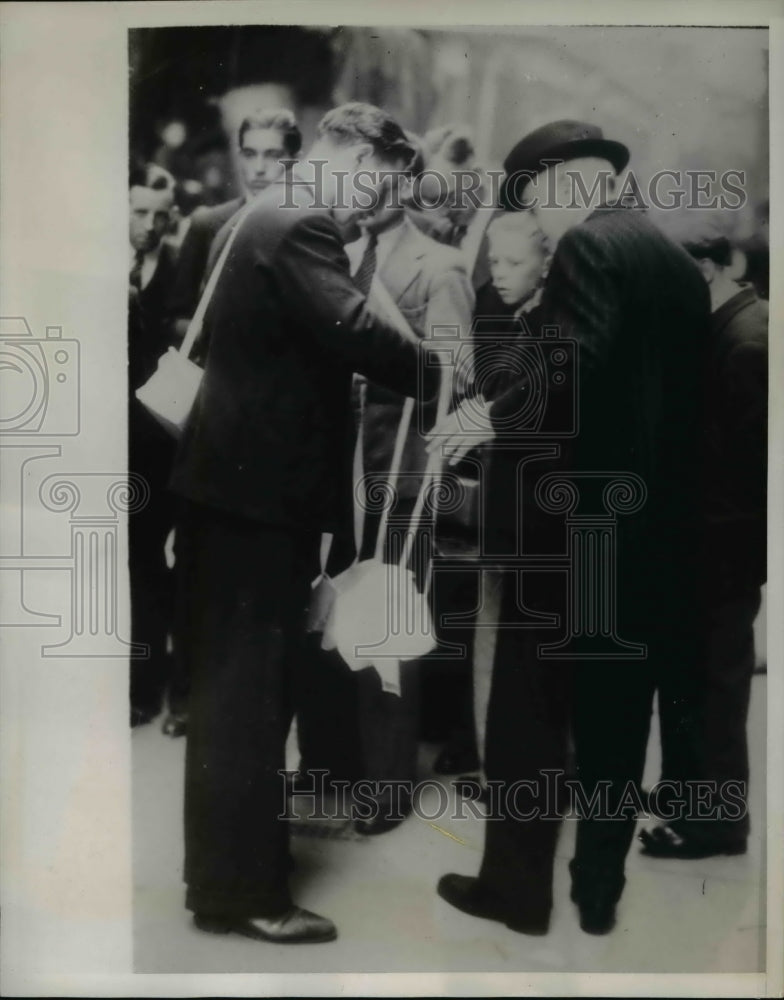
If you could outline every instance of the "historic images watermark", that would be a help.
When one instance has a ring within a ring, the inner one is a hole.
[[[478,780],[464,779],[453,781],[454,795],[448,786],[434,778],[414,782],[405,780],[355,781],[332,779],[327,770],[317,769],[295,779],[296,771],[281,770],[282,809],[279,818],[341,821],[402,819],[410,812],[424,821],[481,819],[496,821],[510,818],[523,822],[536,820],[589,819],[627,821],[631,818],[717,822],[736,822],[746,815],[746,787],[743,781],[659,781],[643,798],[636,783],[629,782],[619,793],[610,780],[599,781],[590,790],[562,769],[542,769],[536,778],[513,781],[490,780],[483,787]]]
[[[318,158],[295,162],[283,161],[288,167],[279,183],[283,190],[279,207],[290,209],[302,205],[294,196],[294,188],[304,188],[312,195],[307,207],[319,209],[335,208],[370,213],[381,209],[410,207],[423,211],[448,208],[465,210],[496,209],[502,203],[510,210],[553,209],[593,209],[611,204],[619,207],[668,211],[690,209],[713,211],[743,209],[748,201],[745,170],[729,169],[719,172],[713,169],[660,169],[648,177],[640,177],[632,168],[617,176],[611,169],[597,169],[589,185],[583,171],[568,168],[568,161],[556,159],[543,161],[546,167],[564,166],[562,174],[567,184],[557,183],[554,170],[519,170],[508,173],[502,170],[456,170],[448,175],[428,168],[408,180],[403,169],[344,171],[324,171],[329,162]]]
[[[514,575],[517,610],[513,621],[493,621],[493,628],[534,628],[547,639],[537,646],[541,659],[594,661],[647,659],[647,646],[620,632],[616,601],[623,581],[618,579],[619,519],[635,515],[646,505],[647,486],[637,473],[621,469],[591,470],[572,469],[561,449],[579,435],[579,344],[556,327],[530,328],[523,318],[501,325],[492,317],[477,317],[467,338],[452,328],[434,328],[422,356],[422,367],[437,367],[448,384],[465,384],[473,387],[453,415],[460,434],[481,444],[487,437],[487,405],[483,394],[500,372],[512,388],[512,403],[494,423],[493,450],[512,452],[516,470],[508,506],[518,518],[513,540],[503,551],[492,551],[488,543],[488,456],[469,455],[463,463],[475,472],[471,480],[463,467],[451,468],[440,461],[439,432],[428,429],[426,409],[418,411],[418,433],[434,441],[434,461],[424,473],[405,470],[380,483],[378,473],[361,477],[355,485],[355,501],[365,511],[381,518],[389,537],[384,586],[377,590],[372,615],[363,610],[362,625],[372,620],[373,634],[364,626],[363,640],[352,647],[355,670],[361,665],[389,666],[392,661],[409,659],[412,640],[425,628],[432,639],[433,657],[451,658],[457,652],[448,639],[449,627],[458,623],[453,613],[434,623],[430,617],[431,582],[442,573],[462,572],[476,575],[479,606],[471,617],[478,623],[484,602],[485,570],[504,571]],[[566,597],[561,611],[532,608],[525,604],[526,581],[541,573],[561,575]],[[557,551],[528,551],[524,524],[536,511],[562,522],[564,543]],[[442,551],[437,542],[442,519],[463,512],[471,506],[474,537],[470,551]],[[414,515],[396,516],[402,484],[411,479],[423,482]],[[426,567],[424,587],[413,587],[411,569],[417,565]],[[541,474],[542,462],[556,471]]]
[[[16,502],[6,507],[19,513],[16,518],[8,517],[0,554],[0,575],[4,582],[1,628],[66,629],[66,633],[41,644],[43,657],[147,657],[147,648],[127,642],[121,635],[119,599],[120,579],[125,570],[119,555],[122,515],[142,509],[149,500],[149,487],[142,477],[119,472],[52,472],[52,459],[59,467],[65,442],[81,433],[80,341],[64,336],[61,326],[47,326],[44,337],[36,337],[24,317],[0,317],[0,457],[6,489],[16,493]],[[30,597],[37,572],[49,575],[56,570],[69,580],[65,622],[62,615],[39,609]],[[34,546],[32,525],[53,513],[62,519],[61,543],[42,550],[40,541]]]

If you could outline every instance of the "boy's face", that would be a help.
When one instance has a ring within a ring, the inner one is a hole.
[[[489,265],[493,284],[505,305],[515,305],[529,296],[536,288],[542,274],[544,262],[544,255],[541,247],[536,240],[529,235],[504,229],[495,231],[491,229],[488,235],[489,241]]]

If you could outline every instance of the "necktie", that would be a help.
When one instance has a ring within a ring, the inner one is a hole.
[[[370,289],[373,276],[375,272],[377,263],[376,248],[378,240],[378,236],[374,233],[369,233],[367,245],[358,269],[354,277],[354,282],[363,295],[367,296]]]
[[[467,225],[463,223],[454,223],[449,233],[447,240],[448,245],[453,247],[460,248],[461,244],[467,233]]]
[[[141,290],[141,284],[142,270],[145,254],[142,250],[136,251],[134,263],[131,269],[129,277],[130,285],[136,289]]]

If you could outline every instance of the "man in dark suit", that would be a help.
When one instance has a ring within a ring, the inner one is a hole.
[[[616,905],[624,886],[624,862],[634,831],[638,802],[623,799],[639,783],[644,763],[653,693],[661,675],[670,669],[693,670],[697,653],[698,442],[702,351],[710,322],[707,289],[694,262],[639,212],[619,205],[594,207],[588,198],[575,198],[575,175],[586,191],[626,167],[628,150],[591,125],[566,120],[542,127],[520,141],[507,159],[506,199],[512,209],[534,202],[537,220],[554,254],[542,298],[540,324],[577,343],[576,361],[570,365],[568,350],[541,373],[552,388],[543,398],[545,426],[568,428],[568,407],[576,400],[577,436],[563,440],[558,461],[529,462],[522,486],[523,528],[555,545],[548,552],[557,555],[557,524],[547,527],[539,510],[566,510],[570,516],[608,518],[609,483],[621,473],[629,480],[627,513],[617,515],[614,554],[617,579],[614,623],[591,619],[604,596],[593,582],[582,592],[574,563],[567,574],[522,574],[522,599],[508,586],[502,605],[502,622],[521,620],[520,603],[541,613],[558,612],[572,643],[547,651],[557,636],[529,620],[499,633],[487,727],[486,774],[501,786],[487,823],[484,856],[478,879],[446,874],[439,883],[439,894],[459,909],[535,935],[547,932],[552,904],[552,877],[559,816],[564,813],[552,775],[563,772],[572,707],[582,813],[571,870],[573,895],[584,931],[604,934],[614,926]],[[453,416],[432,441],[456,460],[479,440],[543,442],[535,424],[526,437],[526,416],[538,390],[535,373],[527,374],[484,409],[475,401],[469,411]],[[536,493],[537,465],[569,484],[559,496]],[[588,628],[575,632],[575,595]],[[602,615],[612,614],[612,584]],[[514,183],[520,177],[537,181],[525,188]]]
[[[177,563],[188,611],[187,653],[192,677],[185,784],[186,903],[200,929],[278,942],[330,941],[337,935],[332,922],[294,906],[288,891],[288,827],[285,821],[284,746],[296,697],[291,680],[299,659],[310,582],[317,576],[320,533],[337,529],[352,498],[352,371],[359,372],[402,393],[434,395],[437,379],[420,364],[422,349],[372,313],[351,278],[341,236],[358,213],[356,178],[406,166],[413,152],[401,128],[377,107],[348,103],[324,116],[307,166],[316,185],[294,178],[263,193],[241,224],[222,270],[206,318],[211,343],[204,378],[178,453],[171,485],[187,502],[178,526],[183,556]]]
[[[684,246],[699,264],[709,288],[713,310],[708,372],[706,422],[705,498],[707,521],[702,560],[706,636],[699,670],[690,686],[675,682],[659,689],[659,706],[663,781],[674,782],[680,799],[691,781],[715,782],[713,793],[702,818],[670,812],[674,818],[640,834],[647,855],[688,858],[744,853],[750,826],[747,807],[749,772],[746,724],[755,657],[753,624],[761,603],[761,587],[766,578],[767,487],[768,306],[750,285],[737,282],[744,272],[745,258],[715,224],[701,224],[684,237]],[[662,804],[665,795],[654,792]],[[729,791],[733,801],[723,801]]]
[[[243,195],[220,205],[194,210],[179,253],[177,269],[170,289],[167,307],[172,319],[174,336],[181,340],[196,309],[209,271],[215,259],[210,256],[210,249],[216,237],[250,198],[258,196],[290,168],[301,147],[301,135],[294,113],[286,109],[262,109],[243,119],[238,132],[238,159]],[[179,635],[186,624],[175,628],[170,710],[163,724],[164,733],[173,737],[184,735],[187,729],[187,700],[189,683],[186,663],[180,653]],[[203,332],[190,354],[193,359],[203,363],[207,347],[207,337]],[[175,538],[175,557],[178,552]]]
[[[157,367],[158,360],[172,342],[166,304],[176,268],[175,251],[161,239],[167,228],[173,199],[173,178],[161,168],[152,165],[131,177],[129,193],[130,291],[128,341],[128,370],[129,472],[144,478],[149,492],[149,502],[129,516],[129,560],[131,595],[132,641],[148,648],[145,655],[131,659],[130,678],[131,726],[143,725],[159,714],[171,674],[171,662],[167,647],[173,612],[173,583],[163,547],[174,524],[174,508],[167,486],[174,456],[173,440],[135,397],[135,390],[145,383]]]
[[[243,192],[241,196],[215,206],[196,209],[192,215],[189,227],[181,246],[176,279],[170,295],[169,310],[175,318],[175,331],[180,337],[184,336],[190,319],[195,312],[206,276],[210,247],[217,233],[242,207],[249,198],[256,197],[276,181],[299,153],[301,146],[301,134],[294,114],[286,109],[262,109],[243,119],[238,132],[238,163]]]

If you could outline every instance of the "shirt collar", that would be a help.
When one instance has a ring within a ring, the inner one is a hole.
[[[401,213],[401,218],[378,235],[376,247],[376,269],[379,270],[402,234],[406,220],[405,215]],[[352,275],[356,270],[360,263],[369,239],[369,233],[364,233],[360,238],[346,245],[345,249],[350,261]]]
[[[146,262],[149,261],[155,262],[159,258],[163,241],[162,240],[158,242],[155,248],[145,252],[143,260]],[[132,267],[135,262],[137,251],[131,244],[130,246],[130,260]]]

